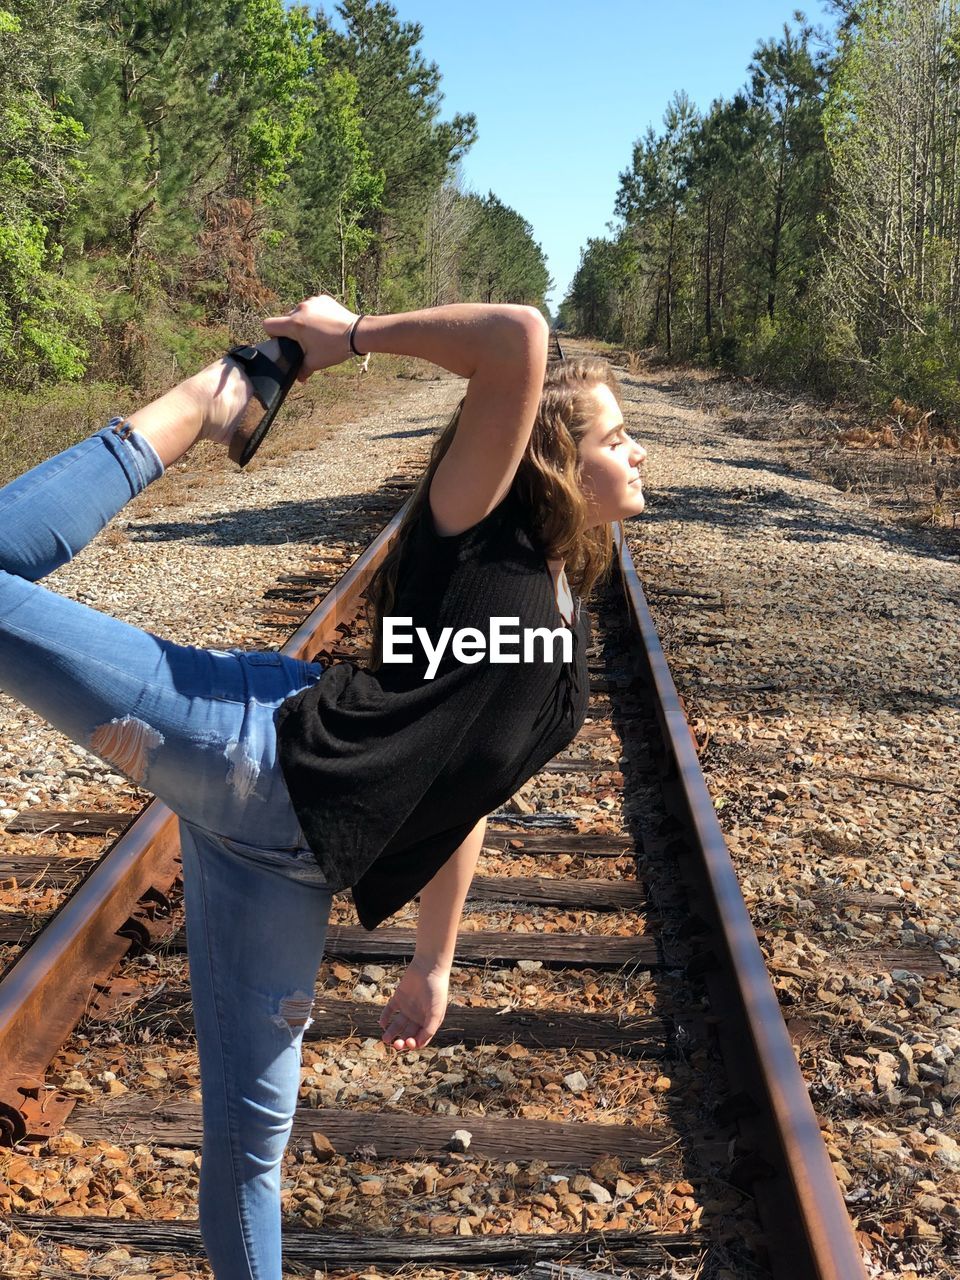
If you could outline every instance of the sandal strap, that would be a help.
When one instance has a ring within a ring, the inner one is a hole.
[[[264,408],[269,408],[274,402],[288,376],[290,365],[298,355],[302,358],[302,352],[298,344],[292,340],[281,337],[279,341],[284,355],[289,359],[286,369],[281,367],[258,347],[249,345],[239,345],[230,349],[227,354],[243,366],[249,377],[254,391]],[[294,350],[286,350],[287,344]]]

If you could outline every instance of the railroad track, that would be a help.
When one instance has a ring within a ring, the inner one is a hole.
[[[447,1018],[429,1048],[395,1057],[380,1043],[379,1010],[413,949],[413,913],[370,933],[351,924],[352,908],[336,899],[304,1054],[303,1084],[287,1160],[285,1260],[290,1268],[348,1270],[414,1263],[549,1276],[562,1260],[567,1271],[628,1268],[643,1276],[813,1278],[855,1280],[866,1273],[697,761],[697,745],[670,677],[622,531],[616,526],[617,573],[592,604],[591,701],[587,722],[571,747],[489,820],[484,852],[465,910]],[[141,813],[25,813],[7,829],[69,834],[70,856],[0,859],[7,890],[0,939],[9,960],[0,983],[0,1128],[20,1156],[10,1227],[72,1248],[203,1253],[191,1206],[200,1130],[174,818],[154,801]],[[415,475],[398,474],[363,513],[369,544],[356,559],[351,547],[279,582],[260,606],[264,629],[289,633],[284,653],[362,661],[368,649],[359,594],[396,534]],[[99,1150],[126,1176],[103,1179],[99,1198],[71,1173]],[[104,853],[77,856],[77,843],[115,834]],[[54,916],[41,919],[37,891],[48,901],[66,897]],[[554,334],[550,358],[563,358]],[[30,888],[18,912],[15,893]]]

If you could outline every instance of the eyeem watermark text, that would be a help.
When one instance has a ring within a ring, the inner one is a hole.
[[[554,662],[555,641],[560,640],[562,661],[571,662],[573,655],[573,635],[565,625],[554,629],[540,627],[519,629],[519,617],[490,617],[489,637],[477,628],[443,628],[435,646],[427,629],[419,626],[411,633],[412,617],[384,615],[383,620],[383,662],[413,664],[414,658],[410,649],[416,637],[427,657],[428,663],[424,678],[433,679],[449,644],[454,657],[461,662],[474,665],[488,656],[491,663]]]

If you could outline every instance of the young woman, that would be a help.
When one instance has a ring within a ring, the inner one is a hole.
[[[610,521],[641,513],[643,450],[625,432],[616,381],[600,359],[547,364],[547,326],[538,311],[521,305],[453,305],[396,315],[358,317],[324,295],[264,323],[271,340],[256,348],[239,348],[124,420],[119,419],[0,490],[0,687],[169,805],[180,818],[191,983],[202,1080],[204,1133],[200,1195],[201,1231],[219,1280],[280,1280],[280,1165],[297,1103],[301,1043],[307,1029],[333,892],[350,887],[364,927],[372,928],[420,893],[415,953],[380,1018],[384,1041],[397,1050],[427,1045],[444,1017],[457,928],[484,834],[486,817],[576,735],[587,707],[585,622],[565,580],[564,559],[585,595],[611,562]],[[393,551],[369,586],[376,649],[368,669],[341,662],[325,668],[270,652],[205,650],[174,644],[49,591],[36,582],[79,552],[119,509],[202,437],[225,443],[238,461],[249,456],[291,382],[368,351],[418,356],[469,379],[466,394],[436,444]],[[399,621],[425,639],[425,651],[391,656],[384,636]],[[524,623],[524,643],[494,654],[494,632],[503,623]],[[257,423],[255,390],[269,411]]]

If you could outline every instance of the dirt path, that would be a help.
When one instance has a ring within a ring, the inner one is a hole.
[[[634,376],[619,369],[628,423],[648,450],[647,511],[626,526],[674,676],[705,742],[702,763],[785,1014],[795,1022],[800,1060],[850,1210],[877,1276],[954,1276],[960,1260],[960,988],[960,827],[956,762],[960,735],[960,538],[903,527],[860,494],[844,493],[798,467],[804,443],[754,408],[748,436],[741,417],[726,410],[722,385],[649,370]],[[861,904],[833,909],[837,887],[863,891]]]

